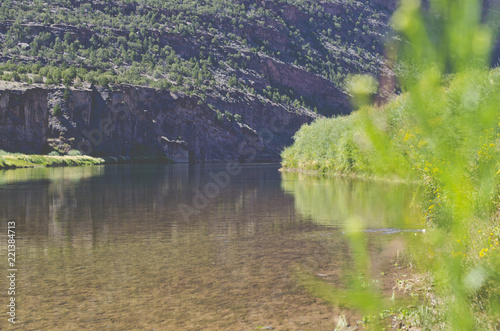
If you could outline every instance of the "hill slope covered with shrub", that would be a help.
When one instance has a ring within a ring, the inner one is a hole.
[[[368,73],[377,76],[384,70],[383,47],[389,31],[388,22],[393,1],[326,1],[296,0],[262,1],[251,0],[229,1],[128,0],[124,1],[31,0],[13,1],[7,0],[0,3],[0,79],[77,87],[86,82],[104,86],[121,83],[155,87],[200,96],[205,102],[207,93],[222,99],[229,98],[231,91],[237,90],[246,95],[257,95],[264,101],[279,103],[296,109],[304,107],[329,115],[349,112],[350,108],[343,84],[349,73]]]

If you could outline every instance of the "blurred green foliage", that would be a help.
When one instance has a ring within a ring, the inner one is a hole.
[[[383,107],[365,106],[350,116],[333,119],[323,119],[301,129],[295,136],[296,143],[283,152],[283,167],[393,177],[420,181],[417,199],[421,213],[432,230],[426,233],[422,251],[414,251],[414,255],[422,255],[420,267],[432,272],[436,292],[444,303],[441,308],[446,316],[446,328],[457,330],[499,329],[500,325],[500,246],[499,194],[500,144],[500,70],[488,68],[489,59],[494,32],[482,22],[480,1],[471,0],[452,1],[442,0],[431,1],[431,8],[440,19],[433,23],[432,33],[422,14],[419,0],[404,0],[393,17],[393,23],[407,41],[398,45],[398,59],[413,69],[398,78],[404,93]],[[352,238],[352,246],[358,262],[365,260],[363,232]]]

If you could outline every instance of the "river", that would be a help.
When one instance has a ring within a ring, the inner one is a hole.
[[[406,185],[336,178],[329,178],[290,173],[279,173],[279,164],[225,164],[179,165],[131,165],[61,168],[43,168],[0,171],[0,212],[2,243],[7,243],[7,224],[15,224],[16,279],[15,283],[16,321],[14,328],[25,330],[250,330],[260,329],[291,330],[333,330],[339,324],[339,316],[358,318],[356,314],[328,304],[312,295],[297,280],[297,272],[306,272],[333,285],[342,284],[343,274],[355,272],[346,236],[353,224],[379,237],[369,247],[376,261],[371,263],[374,269],[381,268],[400,246],[405,233],[398,230],[418,228],[411,206],[412,188]],[[0,313],[0,329],[7,328],[8,281],[7,244],[2,244],[0,267],[4,276],[0,278],[1,305],[6,313]]]

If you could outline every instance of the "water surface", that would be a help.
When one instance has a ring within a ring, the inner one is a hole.
[[[353,265],[343,233],[350,222],[359,221],[366,229],[415,228],[410,205],[412,189],[406,186],[279,173],[277,164],[236,165],[228,169],[226,164],[211,165],[131,165],[44,169],[19,169],[0,172],[0,212],[3,271],[7,275],[6,229],[8,221],[15,221],[17,237],[17,328],[24,330],[217,330],[248,330],[268,326],[278,330],[334,330],[340,314],[350,314],[344,310],[329,306],[307,293],[294,279],[294,270],[302,267],[334,284],[341,283],[340,270]],[[7,305],[7,277],[0,277],[1,300]],[[385,239],[372,249],[381,252],[391,239]],[[8,323],[6,314],[0,314],[0,328],[4,329]]]

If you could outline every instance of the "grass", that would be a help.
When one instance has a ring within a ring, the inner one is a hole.
[[[294,136],[295,143],[282,152],[282,166],[284,170],[291,171],[312,172],[352,176],[382,177],[403,180],[417,180],[418,178],[412,170],[414,160],[410,145],[406,136],[410,126],[405,96],[399,96],[382,108],[370,107],[365,107],[347,116],[341,116],[333,118],[321,118],[310,124],[304,125]],[[368,125],[371,121],[384,130],[384,134],[387,135],[386,141],[377,141]],[[384,155],[379,154],[377,150],[383,147],[387,147]]]
[[[96,158],[88,156],[60,156],[38,155],[31,155],[16,153],[4,153],[6,152],[0,154],[0,169],[26,168],[33,167],[50,167],[73,166],[83,166],[104,164],[105,160],[101,158]]]
[[[82,155],[66,155],[62,156],[58,155],[43,155],[14,153],[10,153],[0,150],[0,169],[30,168],[33,167],[54,167],[77,166],[85,166],[111,164],[142,163],[151,163],[155,162],[162,163],[168,163],[172,161],[166,157],[127,157],[123,156],[115,157],[107,157],[101,158]]]

